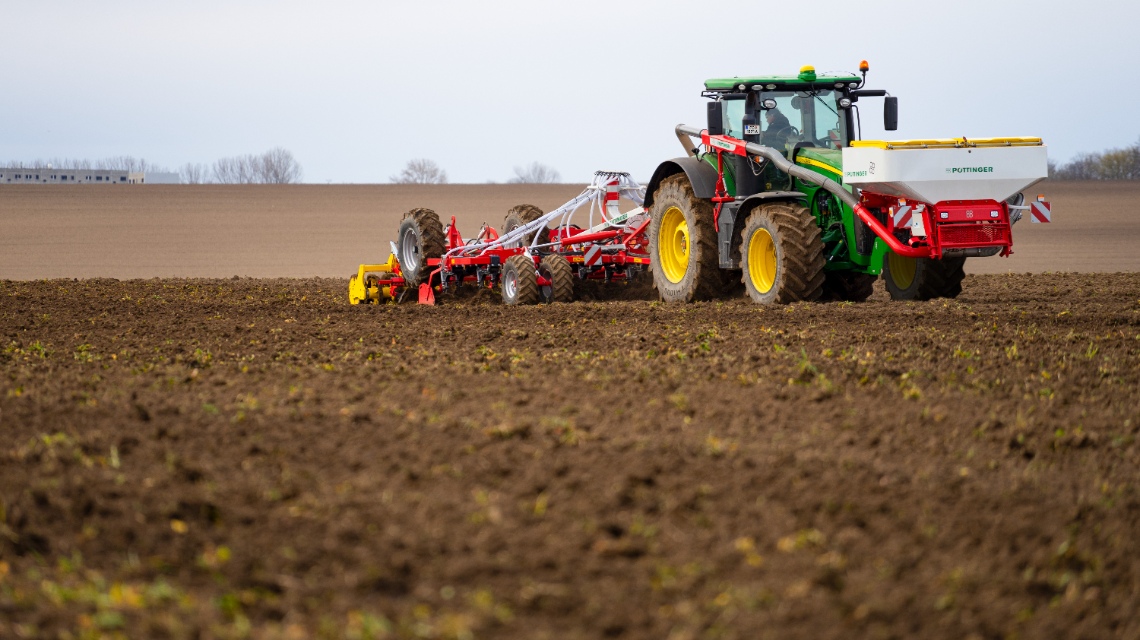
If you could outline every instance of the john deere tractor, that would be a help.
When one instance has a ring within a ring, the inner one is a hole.
[[[864,60],[857,75],[817,75],[812,67],[804,67],[798,75],[721,78],[706,81],[707,125],[703,129],[680,124],[675,131],[688,155],[659,164],[648,185],[645,207],[650,213],[649,242],[654,282],[666,301],[691,301],[724,296],[741,285],[757,303],[785,303],[823,299],[861,301],[871,295],[873,282],[881,274],[893,299],[914,300],[958,296],[966,258],[1010,254],[1012,225],[1025,210],[1020,191],[1046,176],[1045,148],[1038,138],[947,139],[891,142],[860,140],[859,104],[867,98],[882,98],[885,130],[897,129],[897,100],[882,90],[865,88],[868,67]]]

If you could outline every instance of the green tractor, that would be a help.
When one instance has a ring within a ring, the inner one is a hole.
[[[860,140],[858,102],[868,97],[884,98],[884,128],[897,129],[897,99],[880,90],[864,89],[868,64],[862,62],[859,75],[818,75],[808,66],[797,75],[712,79],[705,82],[708,122],[704,129],[679,124],[677,134],[688,155],[659,164],[648,185],[644,206],[652,218],[648,232],[654,282],[663,300],[685,302],[723,297],[742,285],[754,302],[779,304],[817,300],[865,301],[880,273],[892,298],[911,301],[959,295],[966,258],[1011,253],[1011,227],[1029,207],[1022,205],[1021,190],[1046,176],[1045,149],[1038,138],[956,139],[890,142]]]

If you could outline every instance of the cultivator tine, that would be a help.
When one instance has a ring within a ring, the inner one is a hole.
[[[434,306],[436,302],[433,287],[428,283],[422,283],[419,288],[419,292],[418,302],[425,305]]]

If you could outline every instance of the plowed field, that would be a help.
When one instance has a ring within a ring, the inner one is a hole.
[[[351,307],[344,302],[345,280],[61,280],[0,284],[0,637],[348,637],[561,638],[1140,637],[1140,493],[1140,274],[1043,276],[970,275],[959,300],[892,304],[879,291],[869,303],[759,307],[742,300],[684,305],[634,301],[510,308],[474,300],[448,306]]]
[[[348,277],[360,263],[383,263],[404,212],[422,206],[436,210],[446,224],[455,215],[458,229],[468,238],[476,235],[483,221],[500,228],[509,207],[529,202],[549,212],[581,193],[582,185],[489,185],[77,185],[0,185],[0,279],[202,277]],[[1055,205],[1052,224],[1032,224],[1025,219],[1013,228],[1014,254],[1008,258],[971,259],[965,264],[968,273],[1085,272],[1140,271],[1140,217],[1134,213],[1140,196],[1140,182],[1046,182],[1027,193],[1031,199],[1041,192]],[[586,222],[588,206],[575,221]]]

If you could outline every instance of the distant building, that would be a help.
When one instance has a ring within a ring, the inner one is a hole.
[[[130,174],[128,182],[133,179],[137,179],[138,183],[153,184],[180,184],[181,180],[180,175],[175,172],[146,172],[141,174],[137,173]]]
[[[180,184],[180,179],[178,173],[166,172],[133,172],[110,170],[90,170],[41,168],[20,168],[0,167],[0,184]]]

